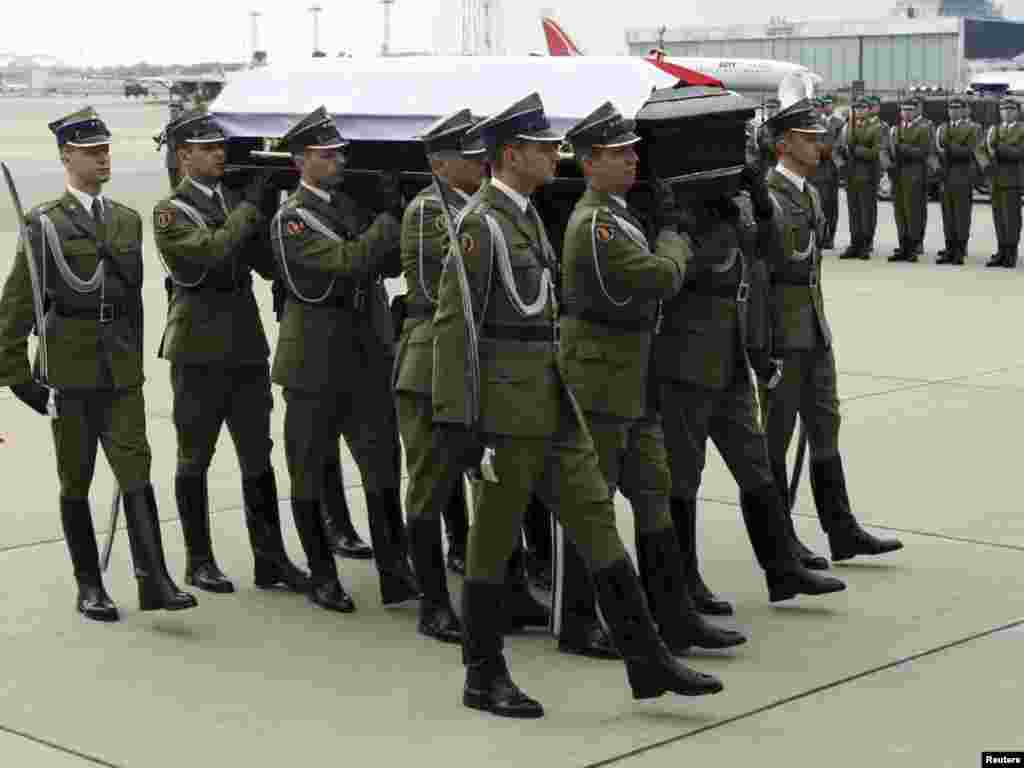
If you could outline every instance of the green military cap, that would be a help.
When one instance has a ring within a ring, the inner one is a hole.
[[[868,109],[870,105],[870,102],[868,98],[862,96],[854,99],[851,105],[852,109]]]
[[[439,119],[434,123],[419,137],[424,144],[426,154],[430,155],[444,152],[459,154],[477,154],[485,151],[481,145],[478,150],[472,147],[468,153],[463,146],[464,137],[479,121],[473,117],[469,109],[462,109],[455,113]]]
[[[764,123],[776,136],[780,136],[785,132],[790,130],[802,133],[815,134],[824,134],[826,130],[820,123],[811,99],[803,98],[786,107],[770,118]]]
[[[183,112],[170,122],[165,129],[165,135],[176,144],[189,143],[207,143],[224,142],[226,137],[216,119],[204,109]]]
[[[604,148],[624,147],[638,142],[642,139],[635,132],[636,124],[635,120],[625,119],[610,101],[603,104],[569,130],[565,138],[570,142],[575,150],[585,149],[593,147]]]
[[[830,95],[825,95],[818,100],[824,105],[830,105],[834,103],[834,98]]]
[[[279,146],[293,153],[299,153],[306,149],[337,149],[347,146],[349,142],[342,137],[335,124],[333,119],[327,112],[325,106],[321,106],[304,117],[297,123],[280,139]]]
[[[561,142],[564,138],[552,130],[545,114],[543,104],[538,93],[534,92],[501,112],[486,119],[477,127],[483,143],[489,150],[511,141]]]
[[[49,129],[55,134],[58,146],[87,147],[111,144],[111,134],[102,120],[90,105],[82,109],[48,124]]]

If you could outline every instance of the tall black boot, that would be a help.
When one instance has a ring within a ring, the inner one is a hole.
[[[936,264],[956,264],[957,243],[954,241],[948,241],[947,239],[946,248],[938,251],[937,256]]]
[[[293,498],[291,502],[296,528],[311,571],[311,585],[308,595],[311,602],[327,609],[345,613],[354,612],[355,603],[342,586],[339,579],[336,564],[329,548],[320,511],[320,503],[315,500],[305,500]]]
[[[984,265],[987,267],[1003,267],[1006,254],[1006,247],[1000,244],[997,250],[997,252],[991,255],[989,261]]]
[[[448,503],[442,511],[446,538],[448,546],[446,565],[448,570],[459,575],[465,575],[468,531],[468,523],[467,502],[461,473],[460,474]]]
[[[490,712],[503,717],[538,718],[544,715],[542,706],[519,689],[512,681],[503,654],[503,641],[501,628],[506,590],[505,585],[465,580],[462,596],[464,628],[463,633],[463,659],[467,672],[462,702],[467,707]]]
[[[828,459],[811,462],[812,489],[820,521],[828,536],[833,560],[838,561],[846,560],[858,555],[878,555],[902,549],[902,543],[895,539],[881,539],[873,536],[861,527],[852,512],[847,491],[841,457],[837,455]]]
[[[724,688],[716,676],[698,672],[680,663],[670,652],[659,636],[631,562],[627,558],[592,573],[602,613],[607,621],[615,643],[624,659],[633,697],[637,699],[653,698],[669,692],[692,696],[718,693]]]
[[[117,608],[105,590],[102,582],[96,538],[88,499],[70,499],[61,497],[60,501],[61,517],[65,538],[72,562],[78,589],[76,604],[77,611],[87,618],[97,621],[110,622],[118,621],[119,615]]]
[[[411,521],[408,527],[412,558],[422,592],[419,609],[418,631],[422,634],[445,642],[456,643],[461,642],[461,625],[451,606],[441,542],[441,525],[439,520],[417,519]]]
[[[840,580],[808,570],[793,554],[789,541],[781,502],[774,484],[767,484],[759,488],[741,494],[741,508],[748,535],[759,563],[765,572],[770,603],[794,597],[798,594],[818,595],[844,590],[846,585]]]
[[[503,628],[507,631],[514,631],[532,627],[550,628],[551,622],[551,614],[547,607],[531,594],[526,565],[526,554],[521,541],[514,550],[508,561],[506,569],[506,593],[504,599]]]
[[[687,499],[671,498],[670,503],[673,522],[683,559],[684,575],[686,579],[686,585],[698,612],[708,615],[733,615],[733,609],[730,603],[717,597],[706,585],[700,573],[697,550],[696,509],[696,499]]]
[[[817,554],[804,545],[798,536],[792,518],[792,503],[789,497],[789,482],[785,462],[772,461],[771,465],[772,471],[785,514],[786,532],[796,558],[807,568],[813,570],[828,570],[830,564],[826,558]]]
[[[1014,269],[1017,267],[1018,259],[1018,246],[1008,246],[1004,257],[1003,266],[1007,268]]]
[[[419,598],[421,594],[420,588],[409,564],[408,557],[408,545],[402,520],[402,511],[398,488],[372,493],[366,493],[371,536],[380,583],[382,601],[383,605],[392,605]]]
[[[550,512],[541,500],[532,494],[524,516],[523,529],[526,545],[526,566],[530,579],[535,586],[544,591],[550,592],[552,588],[553,568],[553,545],[552,541],[554,521]]]
[[[957,249],[953,263],[956,265],[964,265],[967,255],[967,248],[968,240],[961,240],[956,243]]]
[[[181,610],[196,607],[198,603],[195,597],[178,589],[168,574],[163,547],[154,490],[148,483],[144,488],[123,495],[124,514],[138,587],[140,610]]]
[[[705,620],[697,611],[685,584],[682,567],[682,559],[677,536],[672,528],[636,534],[638,571],[651,612],[660,630],[661,637],[674,655],[682,655],[692,646],[708,649],[717,649],[737,646],[746,642],[746,637],[739,632],[718,627]]]
[[[343,486],[340,462],[330,460],[323,469],[321,492],[321,511],[330,548],[337,556],[353,559],[372,559],[373,549],[363,541],[354,527]]]
[[[220,570],[213,557],[209,515],[207,481],[205,473],[199,476],[187,476],[179,475],[175,477],[175,492],[187,555],[185,583],[203,590],[215,593],[231,593],[235,591],[232,583]]]
[[[294,592],[305,594],[309,592],[311,584],[309,576],[290,561],[286,551],[282,533],[275,474],[271,467],[255,478],[243,478],[242,486],[247,530],[254,555],[254,581],[256,588],[267,589],[280,585]]]
[[[598,618],[594,589],[587,566],[564,529],[554,543],[558,559],[553,587],[553,611],[555,615],[554,628],[557,634],[559,651],[593,658],[616,659],[621,657]]]
[[[862,250],[862,243],[858,240],[852,240],[848,246],[839,257],[841,259],[849,259],[858,258]]]

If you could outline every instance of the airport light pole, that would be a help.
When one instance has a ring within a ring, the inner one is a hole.
[[[317,4],[313,4],[308,10],[311,14],[313,18],[313,58],[324,56],[320,49],[319,42],[319,15],[323,8]]]

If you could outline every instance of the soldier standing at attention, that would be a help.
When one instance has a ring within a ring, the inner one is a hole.
[[[339,436],[344,434],[363,476],[383,602],[388,605],[418,596],[395,526],[401,524],[397,461],[392,440],[381,432],[390,426],[393,401],[379,368],[384,364],[367,290],[381,276],[397,276],[401,268],[399,247],[401,203],[394,180],[383,177],[378,190],[377,215],[368,227],[363,228],[353,200],[337,192],[346,143],[323,106],[303,118],[281,140],[281,146],[291,153],[302,175],[298,190],[281,206],[271,225],[271,242],[287,292],[271,379],[285,389],[285,449],[290,476],[293,513],[312,574],[311,599],[326,608],[346,612],[355,606],[340,584],[320,512],[323,466],[336,453]]]
[[[288,560],[282,536],[275,475],[271,463],[270,413],[273,406],[268,358],[269,348],[252,289],[252,271],[272,280],[276,274],[262,207],[268,196],[267,178],[260,174],[251,181],[242,198],[221,184],[225,159],[225,136],[214,119],[202,111],[187,112],[166,127],[166,133],[188,173],[172,196],[158,203],[153,211],[156,244],[168,274],[169,311],[159,355],[169,361],[178,454],[174,488],[187,551],[186,583],[210,592],[229,593],[235,588],[215,562],[211,537],[207,474],[222,426],[226,424],[233,439],[241,471],[246,525],[255,560],[254,581],[259,588],[281,585],[297,592],[307,593],[310,580]]]
[[[841,141],[847,164],[847,201],[851,242],[840,258],[870,259],[877,223],[877,197],[880,172],[879,159],[883,144],[882,128],[879,121],[872,119],[868,113],[869,104],[864,98],[853,101],[851,117],[844,128],[844,135]]]
[[[745,643],[743,634],[711,625],[697,612],[684,578],[682,554],[669,509],[671,481],[657,399],[649,397],[651,350],[661,301],[672,298],[683,285],[691,255],[690,244],[677,230],[681,215],[669,187],[664,188],[657,215],[655,248],[651,248],[642,224],[624,198],[636,181],[638,157],[633,145],[640,141],[633,120],[626,120],[608,101],[567,132],[588,186],[567,224],[562,257],[562,309],[560,366],[584,414],[610,494],[621,488],[635,515],[638,570],[653,614],[666,644],[675,655],[683,655],[690,647],[723,648]],[[594,638],[600,628],[593,606],[593,590],[582,559],[558,526],[560,549],[564,551],[554,584],[555,624],[560,650],[588,655],[619,656],[610,643]]]
[[[945,171],[942,192],[942,212],[946,249],[939,252],[938,264],[964,264],[970,234],[975,174],[975,155],[982,138],[982,127],[970,119],[967,103],[963,98],[955,97],[948,101],[949,121],[938,128],[936,135],[936,150]]]
[[[781,111],[773,122],[781,163],[768,175],[766,186],[774,213],[770,219],[772,237],[764,243],[764,253],[771,267],[770,316],[774,318],[770,356],[782,359],[784,373],[776,388],[766,390],[768,454],[780,483],[786,479],[786,456],[798,412],[807,429],[810,452],[810,476],[819,519],[829,539],[833,561],[845,560],[857,555],[877,555],[902,548],[898,540],[878,539],[862,529],[852,512],[838,444],[840,418],[835,361],[820,282],[822,258],[817,244],[825,224],[814,188],[806,182],[820,156],[816,144],[823,130],[815,123],[810,105],[803,99]],[[801,558],[806,561],[817,557],[800,543]],[[754,200],[762,196],[755,189]]]
[[[900,244],[889,259],[890,262],[904,261],[916,263],[922,250],[927,221],[928,185],[928,158],[932,151],[934,142],[931,122],[921,114],[921,101],[910,99],[901,104],[901,120],[889,131],[892,137],[891,148],[894,164],[892,173],[893,185],[893,203]]]
[[[833,100],[831,96],[825,96],[818,100],[819,108],[818,115],[826,132],[821,145],[821,160],[811,181],[820,194],[826,225],[822,248],[828,250],[833,249],[838,215],[839,181],[839,170],[834,160],[833,155],[844,123],[833,111]]]
[[[402,221],[402,261],[408,292],[405,298],[406,313],[399,344],[395,384],[398,419],[404,445],[409,478],[406,496],[410,548],[415,569],[422,591],[418,629],[421,634],[447,642],[461,642],[461,625],[451,606],[441,539],[441,516],[454,505],[465,528],[465,504],[462,488],[462,470],[472,463],[472,444],[456,446],[433,423],[431,392],[433,369],[433,318],[437,297],[437,286],[450,241],[444,204],[451,216],[456,217],[485,178],[486,168],[483,144],[467,148],[462,144],[467,132],[476,122],[467,108],[434,123],[422,136],[425,152],[437,182],[424,189],[407,207]]]
[[[1001,123],[990,127],[985,140],[987,153],[992,165],[991,196],[992,212],[998,243],[998,252],[992,256],[985,266],[1015,268],[1017,264],[1021,225],[1021,191],[1024,186],[1024,123],[1019,122],[1019,103],[1011,97],[1005,97],[1000,103]]]
[[[61,197],[32,208],[24,221],[30,243],[20,240],[12,269],[0,298],[0,383],[40,414],[50,414],[59,480],[61,520],[78,587],[77,610],[87,618],[100,621],[118,621],[118,610],[102,585],[95,534],[88,497],[95,466],[97,444],[101,443],[121,491],[141,610],[177,610],[195,607],[196,598],[179,590],[167,573],[154,491],[150,482],[151,454],[146,432],[143,392],[142,227],[138,213],[102,195],[102,186],[110,180],[110,131],[91,107],[50,123],[66,173],[67,190]],[[33,372],[28,365],[27,340],[37,320],[33,307],[37,299],[46,310]]]
[[[561,138],[551,130],[536,92],[480,124],[479,133],[487,148],[494,175],[475,206],[463,210],[458,245],[441,276],[435,326],[434,417],[459,445],[468,435],[479,439],[479,478],[475,484],[475,517],[469,533],[467,571],[463,592],[463,660],[467,670],[463,705],[508,717],[541,717],[544,709],[513,684],[502,652],[503,602],[506,565],[520,535],[523,516],[532,492],[562,520],[591,571],[602,613],[625,662],[634,698],[652,698],[671,690],[688,696],[715,693],[723,688],[717,678],[692,671],[674,659],[660,638],[634,570],[617,532],[611,495],[581,411],[558,370],[553,272],[557,267],[554,250],[529,195],[554,177]]]

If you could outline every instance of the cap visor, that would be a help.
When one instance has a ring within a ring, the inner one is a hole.
[[[68,141],[64,143],[68,146],[77,147],[81,148],[86,147],[98,146],[111,144],[111,137],[95,137],[97,138],[77,141],[76,142]]]
[[[815,134],[822,135],[828,133],[825,129],[819,126],[809,127],[805,128],[801,127],[797,127],[789,129],[795,132],[809,134]]]
[[[338,149],[348,146],[349,142],[345,141],[340,142],[335,142],[330,144],[320,145],[306,145],[303,149],[323,150]]]
[[[600,144],[593,144],[594,147],[610,149],[611,148],[618,148],[632,145],[641,141],[641,137],[631,132],[616,137],[608,143]]]
[[[220,135],[222,136],[208,137],[190,138],[185,140],[185,143],[193,144],[214,143],[223,143],[227,141],[227,137]]]
[[[516,138],[524,141],[543,142],[562,142],[564,139],[564,135],[561,135],[549,129],[544,129],[527,133],[516,134]]]

